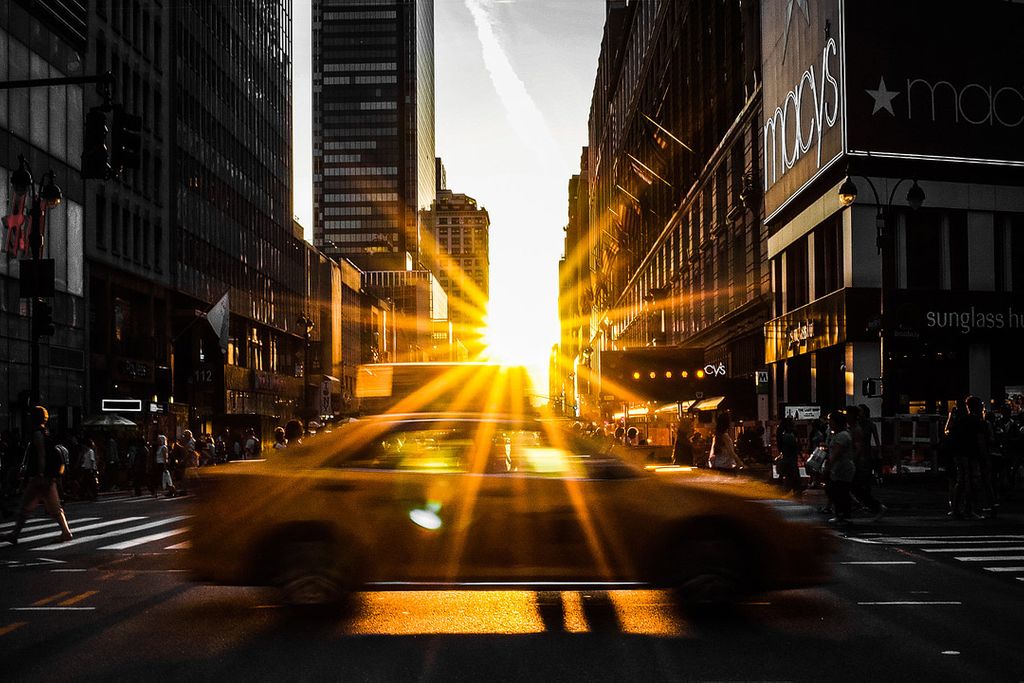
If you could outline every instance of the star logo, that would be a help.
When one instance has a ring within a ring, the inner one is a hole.
[[[892,100],[901,92],[887,90],[884,77],[881,77],[878,89],[873,91],[869,89],[865,90],[874,100],[872,115],[876,114],[883,109],[887,110],[891,115],[896,116],[892,104]]]
[[[804,15],[805,23],[808,27],[810,25],[809,12],[807,0],[787,0],[786,7],[786,27],[784,35],[784,42],[783,61],[784,63],[788,49],[788,45],[794,7],[795,4]]]

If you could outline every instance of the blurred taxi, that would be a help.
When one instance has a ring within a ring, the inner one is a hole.
[[[776,490],[738,477],[716,476],[675,467],[645,472],[611,455],[608,446],[573,434],[552,423],[519,416],[464,414],[384,415],[350,423],[301,447],[275,452],[269,461],[237,463],[207,471],[192,520],[191,567],[196,579],[226,584],[278,586],[289,605],[326,605],[339,602],[355,589],[382,587],[608,587],[642,585],[673,587],[684,604],[727,602],[757,591],[812,585],[826,580],[831,538],[808,509],[780,497]]]

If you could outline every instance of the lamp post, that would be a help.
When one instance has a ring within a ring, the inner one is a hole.
[[[27,266],[23,260],[23,266],[32,268],[30,333],[31,345],[31,370],[30,401],[32,405],[40,404],[40,372],[39,341],[41,336],[51,336],[54,332],[52,321],[52,308],[43,295],[52,296],[52,274],[50,283],[40,282],[42,256],[45,238],[45,218],[47,210],[58,205],[62,199],[62,192],[55,182],[55,175],[52,170],[45,172],[37,188],[30,166],[23,155],[19,155],[19,169],[12,173],[11,182],[15,205],[24,207],[27,202],[31,203],[28,213],[29,220],[28,245],[32,266]]]
[[[303,392],[302,396],[303,404],[303,408],[307,414],[307,419],[311,410],[308,387],[310,354],[310,345],[311,333],[314,327],[314,321],[303,312],[297,319],[297,324],[304,340],[303,386]]]
[[[895,371],[896,359],[893,347],[894,316],[895,308],[894,297],[897,284],[897,259],[893,220],[893,204],[898,187],[910,179],[902,178],[893,185],[887,201],[883,206],[876,188],[868,177],[858,176],[866,182],[871,189],[875,200],[876,216],[876,246],[881,259],[880,308],[881,325],[879,330],[880,346],[880,371],[882,382],[882,417],[893,417],[898,407],[898,393],[895,383]],[[843,206],[850,206],[857,200],[858,189],[851,177],[847,176],[839,190],[839,200]],[[915,211],[921,208],[925,199],[924,192],[914,178],[906,196],[907,205]]]

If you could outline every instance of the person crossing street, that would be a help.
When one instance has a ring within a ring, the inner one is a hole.
[[[34,426],[25,459],[25,473],[26,481],[18,515],[12,531],[0,539],[13,545],[17,544],[20,533],[28,517],[41,502],[49,515],[57,521],[61,529],[60,542],[70,541],[73,537],[60,501],[57,485],[57,481],[64,469],[63,463],[54,443],[47,430],[48,413],[44,407],[36,406],[31,410]]]

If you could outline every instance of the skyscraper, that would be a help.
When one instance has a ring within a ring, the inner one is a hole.
[[[434,160],[433,0],[313,0],[313,91],[314,242],[328,254],[346,257],[365,270],[406,270],[420,267],[419,209],[429,207],[434,199]]]
[[[236,427],[246,415],[276,419],[305,400],[301,380],[309,347],[301,320],[313,312],[307,308],[306,250],[292,222],[291,19],[292,0],[245,1],[228,4],[190,1],[170,5],[174,57],[170,61],[174,108],[171,136],[174,286],[176,291],[172,324],[175,343],[175,395],[190,404],[194,418],[226,413]],[[226,339],[218,339],[207,323],[197,324],[195,310],[205,311],[227,294],[231,314]],[[322,325],[316,320],[309,341],[318,343]]]
[[[449,300],[448,310],[455,337],[465,344],[471,355],[480,351],[484,315],[489,301],[489,215],[485,208],[478,206],[477,200],[464,194],[452,192],[439,181],[436,200],[430,211],[423,211],[424,247],[425,260],[436,275]],[[437,167],[443,175],[443,166],[438,163]]]

